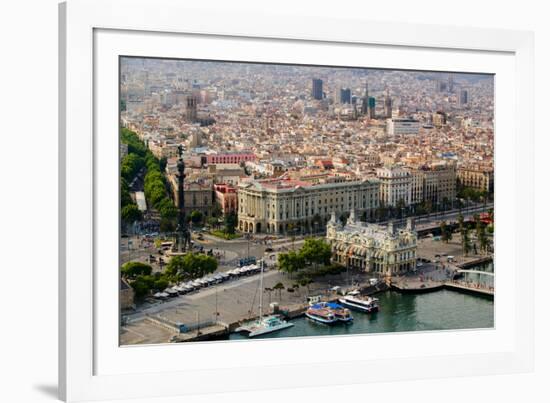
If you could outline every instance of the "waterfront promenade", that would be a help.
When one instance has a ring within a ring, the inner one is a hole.
[[[121,328],[121,344],[165,343],[178,333],[176,325],[181,324],[191,327],[198,323],[208,323],[221,322],[229,326],[243,320],[257,317],[259,301],[259,274],[234,280],[161,302],[139,306],[137,311],[125,315],[125,323]],[[464,265],[468,266],[487,257],[479,255],[462,257],[461,246],[457,239],[447,243],[426,238],[419,240],[418,256],[427,262],[406,276],[392,277],[391,282],[393,288],[402,292],[419,292],[434,291],[445,287],[463,291],[471,291],[472,285],[451,282],[454,274]],[[375,276],[371,273],[350,271],[317,279],[306,287],[296,286],[296,280],[272,268],[264,273],[263,314],[271,312],[270,303],[275,302],[284,310],[298,315],[302,311],[308,295],[320,295],[326,300],[336,299],[338,295],[330,290],[334,287],[351,288],[368,287],[369,279]],[[275,242],[274,249],[280,246],[293,248],[288,242]],[[160,326],[158,320],[173,324],[172,326]],[[447,262],[447,255],[454,255],[454,262]],[[279,283],[284,284],[281,290],[272,290]],[[232,242],[242,248],[242,242]],[[265,248],[265,245],[260,246],[255,243],[256,247]],[[299,240],[293,245],[298,248]],[[157,322],[151,319],[156,317]]]

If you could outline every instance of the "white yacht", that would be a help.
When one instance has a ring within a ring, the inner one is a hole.
[[[349,293],[344,296],[338,300],[342,305],[348,308],[359,311],[369,313],[377,312],[379,310],[378,299],[373,297],[361,297],[360,292],[356,290]]]
[[[265,334],[288,328],[293,326],[293,323],[287,322],[276,315],[268,315],[258,320],[248,324],[246,324],[236,329],[238,331],[248,332],[248,337],[254,337]]]
[[[294,324],[286,321],[277,315],[270,315],[263,317],[262,312],[263,276],[264,263],[262,259],[260,269],[260,286],[259,315],[258,320],[244,324],[236,329],[237,332],[247,332],[249,337],[254,337],[265,334],[270,333],[294,326]]]

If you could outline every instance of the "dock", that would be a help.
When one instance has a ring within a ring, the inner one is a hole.
[[[461,269],[466,270],[484,263],[489,263],[493,261],[493,257],[491,256],[485,256],[479,258],[455,265]]]
[[[443,282],[422,283],[421,285],[415,284],[411,286],[396,285],[392,284],[391,289],[403,293],[417,294],[433,292],[445,289],[462,292],[494,298],[494,289],[490,289],[466,285],[456,281],[441,281]]]
[[[472,294],[485,296],[494,299],[494,289],[492,288],[489,289],[480,287],[473,287],[458,283],[458,282],[449,281],[444,284],[444,288],[452,290],[459,291]]]
[[[172,337],[170,341],[174,343],[188,342],[195,341],[200,341],[217,340],[227,338],[229,334],[229,327],[224,324],[219,323],[207,326],[203,328],[191,330],[183,333],[177,333]]]
[[[280,307],[278,312],[274,312],[282,315],[288,320],[292,319],[297,318],[304,315],[309,305],[308,303],[302,303],[300,304],[296,304],[284,306]],[[391,288],[384,282],[380,282],[379,284],[372,286],[371,285],[353,288],[353,290],[358,289],[362,295],[373,295],[377,293],[389,290]],[[346,290],[339,294],[335,293],[330,294],[327,296],[322,296],[320,300],[322,302],[338,302],[338,299],[347,293],[347,292],[352,290],[351,288]]]

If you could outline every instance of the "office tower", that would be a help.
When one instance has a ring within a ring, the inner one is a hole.
[[[459,104],[462,105],[467,105],[469,101],[468,91],[464,89],[461,89],[459,93]]]
[[[321,100],[323,97],[323,81],[320,79],[313,79],[312,82],[312,97],[317,100]]]
[[[368,83],[365,83],[365,93],[363,98],[362,99],[362,108],[361,106],[362,112],[363,114],[368,115],[369,105],[368,87]]]
[[[386,118],[392,118],[392,100],[389,94],[389,91],[386,91],[386,94],[384,102],[384,114]]]
[[[449,93],[452,93],[454,89],[454,79],[453,74],[449,74],[448,79],[448,84],[447,88]]]
[[[369,97],[368,100],[368,114],[370,119],[375,119],[376,113],[375,115],[376,105],[376,101],[374,97]]]
[[[440,80],[436,80],[435,85],[435,91],[438,92],[445,92],[447,89],[447,83],[444,81]]]
[[[340,103],[345,104],[345,103],[350,104],[351,102],[351,90],[348,88],[341,88],[340,91]]]

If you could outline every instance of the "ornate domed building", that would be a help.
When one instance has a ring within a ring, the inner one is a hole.
[[[345,225],[336,219],[336,215],[333,211],[330,220],[327,224],[327,239],[332,249],[332,260],[336,263],[349,267],[388,276],[404,273],[415,268],[416,264],[417,242],[417,236],[412,219],[408,219],[406,228],[396,229],[392,221],[386,226],[361,222],[356,219],[355,211],[352,211]]]

